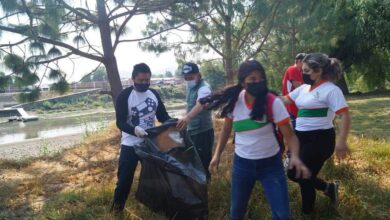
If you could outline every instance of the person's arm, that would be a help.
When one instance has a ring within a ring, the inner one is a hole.
[[[131,125],[127,122],[128,114],[128,98],[131,92],[132,88],[131,87],[121,92],[117,99],[115,107],[116,117],[116,124],[118,128],[122,131],[132,135],[135,135],[135,130],[134,132],[135,127]]]
[[[297,88],[296,88],[292,91],[286,95],[282,96],[279,96],[279,97],[283,102],[285,105],[290,104],[295,104],[295,101],[298,97],[300,93],[304,86],[303,87],[302,85]]]
[[[297,88],[302,85],[302,82],[294,80],[291,81],[291,82],[293,86],[293,88]]]
[[[297,137],[291,127],[290,123],[285,123],[282,125],[278,126],[283,136],[287,143],[288,149],[291,154],[291,157],[289,163],[289,169],[291,169],[295,168],[296,172],[296,178],[305,178],[305,179],[309,178],[311,174],[309,169],[302,162],[299,157],[299,141]]]
[[[208,168],[211,174],[216,174],[220,160],[220,157],[226,145],[231,133],[232,129],[232,119],[228,118],[225,118],[224,124],[220,135],[219,138],[218,143],[213,155],[212,159]]]
[[[197,99],[195,106],[191,109],[191,111],[186,114],[180,119],[179,120],[177,126],[179,129],[183,129],[190,123],[191,119],[197,115],[205,108],[206,104],[204,105],[199,102],[200,99],[206,97],[211,94],[211,89],[207,86],[203,86],[198,90]]]
[[[291,92],[288,94],[284,96],[279,96],[279,97],[283,102],[283,103],[287,105],[288,104],[295,104],[295,101],[299,95],[303,87],[304,86],[299,86],[299,87],[295,89]]]
[[[351,116],[348,110],[343,112],[339,113],[341,120],[339,123],[339,135],[338,139],[336,143],[335,150],[336,157],[339,159],[344,159],[347,155],[349,153],[349,149],[347,143],[347,138],[350,128],[351,120]]]
[[[287,95],[285,96],[278,96],[283,102],[285,104],[292,104],[293,103],[291,99],[287,98],[290,96]]]
[[[348,155],[349,151],[347,144],[347,137],[350,129],[351,119],[348,106],[344,96],[342,93],[341,89],[337,87],[334,87],[336,88],[331,91],[330,91],[327,97],[328,105],[330,109],[336,113],[336,115],[340,116],[341,120],[338,125],[339,125],[339,136],[336,142],[335,149],[335,154],[338,159],[343,159]]]
[[[184,114],[183,118],[179,119],[177,126],[180,129],[184,129],[188,124],[191,120],[191,119],[201,112],[204,108],[204,104],[203,106],[198,100],[196,104],[192,109],[192,110],[185,115]]]

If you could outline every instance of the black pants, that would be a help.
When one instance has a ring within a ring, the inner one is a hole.
[[[118,170],[117,175],[118,180],[117,181],[111,211],[119,212],[123,210],[130,191],[133,180],[134,175],[139,159],[135,152],[133,147],[122,145],[120,153]]]
[[[214,131],[215,130],[211,129],[204,132],[190,136],[193,143],[196,148],[201,160],[202,164],[206,171],[208,181],[210,178],[210,174],[208,170],[212,155],[212,149],[214,142]]]
[[[316,190],[326,191],[327,184],[325,181],[317,177],[317,176],[323,165],[326,160],[330,158],[334,151],[335,145],[335,132],[333,128],[325,130],[304,131],[306,132],[296,131],[296,133],[300,142],[300,158],[305,165],[310,169],[312,175],[310,179],[299,179],[295,178],[295,170],[289,170],[288,175],[289,179],[296,182],[300,185],[302,201],[302,209],[303,213],[308,214],[313,211],[316,197]]]

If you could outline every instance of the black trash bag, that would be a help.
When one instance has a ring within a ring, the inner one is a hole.
[[[135,152],[141,159],[142,167],[138,187],[136,194],[136,199],[151,209],[156,212],[162,212],[172,219],[202,219],[207,218],[208,209],[207,198],[207,186],[206,173],[196,150],[185,131],[179,132],[176,127],[176,122],[170,122],[158,127],[152,128],[147,130],[148,135],[143,143],[135,148]]]

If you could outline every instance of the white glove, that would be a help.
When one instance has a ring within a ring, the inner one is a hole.
[[[149,134],[141,127],[140,126],[136,126],[134,130],[136,136],[140,138],[142,138],[147,135]]]

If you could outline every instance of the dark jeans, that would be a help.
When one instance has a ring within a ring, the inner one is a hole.
[[[283,167],[280,153],[275,154],[277,155],[267,158],[254,160],[242,158],[235,154],[234,158],[232,176],[231,199],[231,211],[230,220],[240,220],[244,219],[248,203],[251,193],[256,181],[260,181],[263,187],[266,198],[271,207],[272,213],[272,219],[280,219],[285,220],[290,219],[289,196],[288,198],[287,179]]]
[[[133,147],[129,146],[122,145],[120,153],[118,170],[117,175],[118,180],[117,180],[111,211],[119,212],[123,210],[130,191],[133,180],[135,170],[140,159],[136,154]]]
[[[208,170],[212,155],[212,149],[214,142],[214,131],[215,130],[211,129],[204,132],[190,136],[193,143],[196,148],[201,160],[202,164],[206,171],[207,177],[207,179],[210,179],[210,174]]]
[[[295,170],[289,170],[288,175],[289,179],[296,182],[300,185],[302,201],[302,211],[306,214],[310,214],[313,210],[316,197],[316,190],[325,191],[327,184],[325,181],[317,177],[317,176],[323,165],[326,160],[330,158],[334,151],[335,145],[335,132],[333,128],[325,130],[303,131],[295,131],[300,143],[300,158],[305,165],[310,169],[312,175],[310,179],[299,179],[295,178]]]

